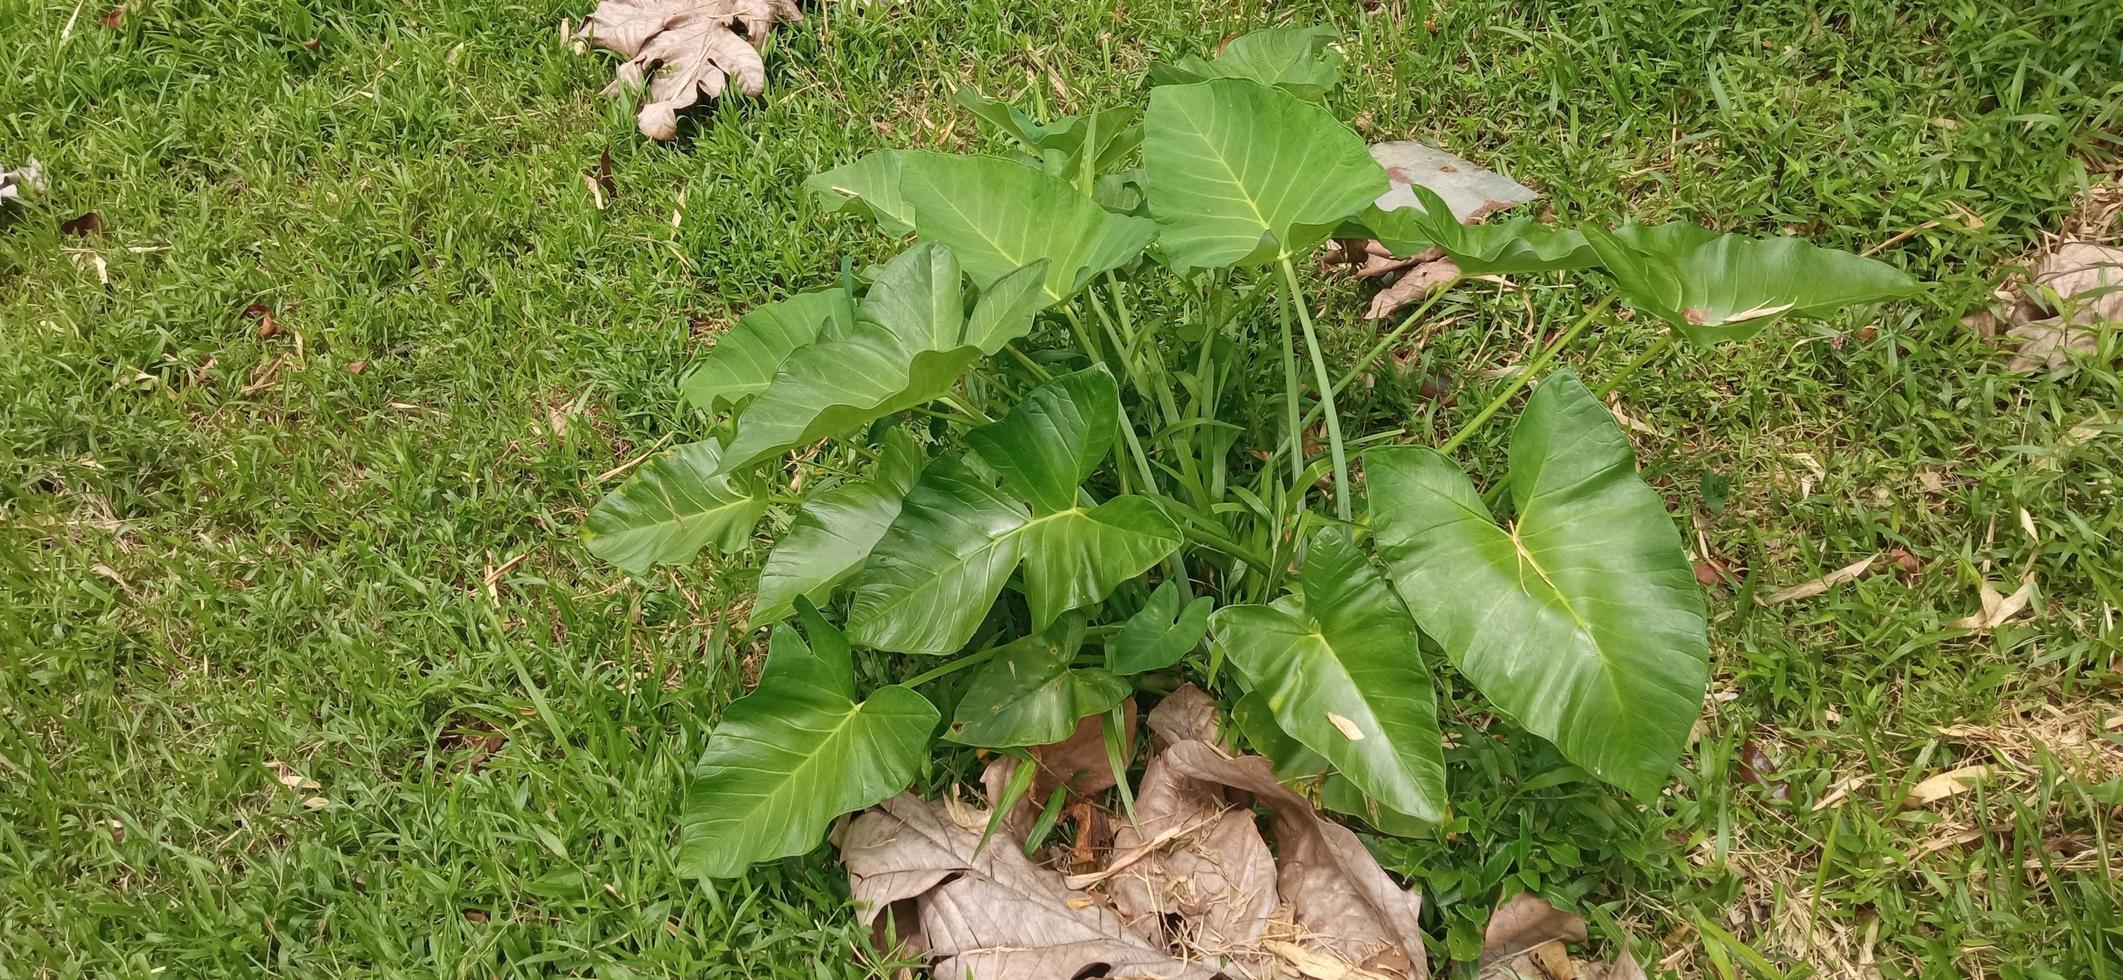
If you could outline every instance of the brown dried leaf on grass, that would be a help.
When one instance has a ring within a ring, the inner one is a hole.
[[[1230,755],[1217,745],[1217,717],[1208,698],[1190,687],[1167,697],[1151,716],[1160,744],[1135,796],[1137,824],[1117,829],[1111,863],[1101,871],[1065,878],[1024,858],[1008,823],[974,856],[986,815],[953,821],[947,808],[903,796],[857,818],[839,841],[867,922],[874,924],[888,907],[916,933],[938,976],[997,978],[1069,976],[1091,962],[1112,964],[1112,977],[1204,977],[1339,976],[1355,980],[1422,980],[1428,976],[1419,922],[1420,896],[1395,884],[1349,829],[1319,817],[1310,802],[1279,782],[1266,758]],[[1271,833],[1263,836],[1253,815],[1256,803],[1269,809]]]
[[[1571,957],[1564,944],[1585,942],[1589,936],[1581,917],[1558,909],[1535,895],[1520,893],[1494,911],[1484,933],[1484,947],[1478,962],[1479,980],[1643,980],[1645,974],[1625,945],[1613,963],[1605,966]]]
[[[704,97],[719,97],[733,82],[740,93],[756,96],[765,90],[765,67],[758,50],[774,24],[803,20],[793,0],[603,0],[582,25],[577,37],[627,57],[605,94],[647,86],[646,100],[636,114],[640,132],[656,140],[671,140],[677,136],[676,113]]]
[[[1873,555],[1828,573],[1820,578],[1770,593],[1760,599],[1763,604],[1776,604],[1819,596],[1835,586],[1862,577],[1881,556]]]
[[[1419,184],[1438,194],[1462,223],[1478,222],[1490,213],[1538,198],[1538,194],[1527,187],[1448,152],[1416,141],[1396,141],[1371,144],[1370,153],[1388,174],[1389,188],[1374,203],[1384,211],[1420,204],[1410,187]],[[1436,248],[1409,257],[1397,257],[1376,241],[1342,240],[1327,263],[1353,265],[1356,276],[1369,278],[1398,273],[1399,277],[1373,297],[1365,317],[1380,320],[1459,278],[1460,268]]]
[[[2123,323],[2123,248],[2082,241],[2064,241],[2030,259],[2024,276],[2014,276],[1996,291],[1997,307],[1973,313],[1963,321],[1985,336],[1994,336],[2002,324],[2006,335],[2018,341],[2018,348],[2007,365],[2010,372],[2027,373],[2042,369],[2061,376],[2073,370],[2073,358],[2094,354],[2098,348],[2098,325]]]
[[[1983,631],[1993,630],[2019,615],[2028,608],[2038,588],[2031,571],[2022,577],[2021,585],[2010,595],[2003,594],[1987,580],[1979,583],[1979,599],[1981,607],[1978,611],[1948,624],[1955,628]]]
[[[1028,749],[1040,768],[1031,786],[1005,817],[1004,828],[1021,840],[1027,835],[1036,818],[1035,807],[1043,804],[1057,786],[1066,784],[1071,794],[1082,798],[1114,787],[1115,781],[1105,747],[1102,714],[1083,717],[1067,740]],[[982,776],[984,792],[991,801],[998,800],[1019,763],[1014,757],[998,755],[990,760]],[[1123,702],[1123,741],[1132,746],[1136,736],[1138,710],[1133,699]]]

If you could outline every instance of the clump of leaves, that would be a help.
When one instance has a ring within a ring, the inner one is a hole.
[[[731,706],[691,787],[680,861],[690,873],[715,878],[814,844],[830,818],[897,795],[938,744],[997,752],[996,810],[1035,839],[1078,794],[1111,791],[1139,817],[1129,694],[1196,683],[1286,790],[1389,835],[1423,834],[1454,809],[1446,793],[1438,673],[1458,671],[1515,730],[1547,740],[1575,767],[1556,778],[1598,779],[1648,802],[1672,779],[1709,675],[1705,605],[1680,536],[1613,417],[1590,388],[1549,360],[1602,322],[1614,298],[1672,327],[1656,346],[1734,343],[1784,320],[1912,294],[1916,281],[1884,263],[1790,239],[1755,239],[1686,226],[1546,225],[1528,218],[1474,224],[1419,179],[1396,184],[1357,135],[1322,104],[1339,70],[1330,37],[1308,28],[1241,37],[1217,57],[1155,70],[1145,104],[1044,121],[976,95],[962,95],[1009,155],[881,150],[811,178],[819,203],[917,243],[868,273],[752,311],[686,374],[681,392],[701,414],[706,437],[652,462],[590,512],[588,548],[628,570],[752,550],[761,524],[776,528],[759,574],[758,622],[802,618],[808,643],[782,623],[760,688]],[[1463,427],[1437,446],[1393,445],[1396,433],[1346,432],[1335,397],[1424,315],[1420,309],[1354,362],[1330,366],[1297,265],[1328,238],[1373,240],[1389,256],[1449,256],[1452,277],[1584,270],[1613,286]],[[1503,471],[1478,482],[1452,454],[1529,386]],[[1088,755],[1107,778],[1077,780]]]
[[[758,50],[775,24],[803,19],[793,0],[603,0],[582,25],[576,37],[626,57],[604,94],[643,91],[637,121],[640,131],[654,140],[671,140],[677,137],[677,113],[704,98],[716,98],[732,85],[745,95],[761,95],[766,83],[765,66]]]

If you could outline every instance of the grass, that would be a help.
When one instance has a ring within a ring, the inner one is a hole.
[[[800,178],[873,146],[979,144],[948,92],[967,81],[1030,106],[1075,110],[1125,99],[1147,64],[1269,20],[1254,4],[832,4],[774,42],[771,96],[698,112],[678,147],[644,143],[623,104],[597,96],[610,62],[572,54],[557,29],[589,3],[133,0],[107,28],[102,9],[50,0],[0,0],[0,163],[43,160],[52,192],[0,221],[0,977],[340,975],[849,976],[885,970],[860,952],[829,849],[711,887],[679,878],[670,862],[677,789],[720,705],[739,689],[750,639],[727,612],[750,586],[703,565],[631,580],[586,558],[573,531],[616,467],[696,428],[671,393],[688,355],[744,308],[888,253],[892,245],[799,199]],[[1464,955],[1498,891],[1533,887],[1588,910],[1597,932],[1688,975],[2098,977],[2123,976],[2115,776],[2123,579],[2116,339],[2071,378],[2016,377],[1957,319],[2116,162],[2123,117],[2123,15],[2110,0],[1942,3],[1400,4],[1316,4],[1277,15],[1342,29],[1352,77],[1337,106],[1376,139],[1421,136],[1508,171],[1589,220],[1684,218],[1878,253],[1938,283],[1928,300],[1823,328],[1786,327],[1741,348],[1663,358],[1620,389],[1649,472],[1708,553],[1744,573],[1712,598],[1716,679],[1685,787],[1648,812],[1580,783],[1553,784],[1543,749],[1490,739],[1464,718],[1451,833],[1381,851],[1426,887],[1439,946]],[[1458,320],[1344,410],[1439,440],[1485,399],[1481,370],[1521,359],[1585,294],[1535,280],[1523,292],[1476,284],[1443,305]],[[2040,586],[2033,612],[1990,634],[1952,628],[1986,578],[2011,591],[2025,569]],[[1760,606],[1759,595],[1899,547],[1916,571],[1871,575],[1806,601]],[[1651,342],[1652,327],[1620,319],[1565,359],[1597,380]],[[1999,767],[1991,783],[1928,806],[1895,805],[1922,778],[1975,762]],[[1357,287],[1337,286],[1325,326],[1346,361],[1365,339]],[[609,148],[619,192],[600,210],[582,177]],[[106,230],[72,238],[58,224],[91,209]],[[1496,471],[1501,426],[1468,447]],[[261,339],[251,304],[272,310],[279,334]],[[1417,393],[1435,374],[1452,404]]]

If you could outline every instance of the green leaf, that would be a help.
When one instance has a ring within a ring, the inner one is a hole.
[[[1265,697],[1279,728],[1328,760],[1368,795],[1399,811],[1435,821],[1444,814],[1444,772],[1434,684],[1419,655],[1417,626],[1380,573],[1339,527],[1316,533],[1298,580],[1300,592],[1268,605],[1227,605],[1210,616],[1215,638],[1252,687]]]
[[[1367,795],[1348,778],[1338,773],[1330,773],[1321,782],[1319,797],[1321,805],[1330,810],[1359,818],[1375,829],[1390,836],[1409,837],[1431,837],[1436,831],[1435,823],[1392,810]]]
[[[1518,519],[1513,527],[1498,527],[1470,482],[1447,458],[1424,447],[1376,449],[1364,455],[1373,529],[1395,586],[1423,628],[1487,697],[1522,726],[1554,743],[1566,758],[1642,799],[1652,799],[1670,774],[1700,707],[1709,670],[1704,603],[1677,531],[1658,495],[1637,476],[1631,446],[1606,408],[1573,375],[1552,375],[1536,388],[1512,434],[1508,486]]]
[[[1182,539],[1171,518],[1145,497],[1122,496],[1091,507],[1078,502],[1078,486],[1110,452],[1118,413],[1116,383],[1101,368],[1058,377],[1034,390],[1004,419],[970,434],[980,459],[998,474],[1007,489],[999,490],[957,460],[933,462],[908,495],[898,517],[880,541],[857,587],[849,628],[866,645],[901,653],[946,653],[968,641],[1015,568],[1023,561],[1026,595],[1036,629],[1043,629],[1063,612],[1104,599],[1116,586],[1148,569],[1181,546]]]
[[[1046,124],[1007,104],[987,98],[968,85],[955,91],[954,100],[974,113],[989,130],[1016,143],[1042,172],[1067,182],[1081,192],[1091,180],[1119,166],[1142,142],[1143,128],[1134,122],[1139,110],[1130,104],[1081,115],[1064,115]]]
[[[1325,758],[1305,746],[1282,729],[1276,720],[1266,694],[1257,690],[1246,693],[1233,706],[1231,714],[1232,723],[1253,752],[1269,759],[1279,779],[1294,783],[1317,778],[1331,773],[1331,766]]]
[[[745,466],[942,396],[967,368],[1029,330],[1040,301],[1039,284],[1044,269],[1036,264],[1006,276],[984,291],[972,314],[964,315],[959,265],[949,250],[934,244],[920,244],[894,258],[882,270],[858,306],[856,325],[847,335],[811,344],[790,354],[768,387],[740,412],[725,461],[727,467]]]
[[[1714,232],[1685,222],[1654,226],[1625,226],[1610,232],[1588,227],[1585,235],[1625,300],[1633,307],[1663,319],[1689,340],[1704,344],[1747,339],[1782,317],[1823,318],[1846,306],[1910,296],[1920,289],[1916,279],[1886,263],[1789,237],[1762,239]]]
[[[1143,608],[1127,620],[1109,647],[1110,665],[1116,673],[1131,675],[1170,667],[1196,648],[1205,636],[1213,603],[1209,596],[1199,596],[1182,606],[1178,583],[1168,579],[1154,590]]]
[[[1152,85],[1183,84],[1215,78],[1241,78],[1280,88],[1306,101],[1319,102],[1340,82],[1341,52],[1334,46],[1338,35],[1329,27],[1284,27],[1256,31],[1232,40],[1213,61],[1187,55],[1174,63],[1153,65],[1149,74]]]
[[[979,455],[999,474],[1005,488],[1031,504],[1036,512],[1054,512],[1076,506],[1077,490],[1107,456],[1116,437],[1119,406],[1117,384],[1103,365],[1055,378],[1028,393],[1004,420],[972,430],[967,438]]]
[[[1356,222],[1396,255],[1411,255],[1433,246],[1448,254],[1465,275],[1513,274],[1580,268],[1597,264],[1598,257],[1583,234],[1575,230],[1544,225],[1529,215],[1494,223],[1463,225],[1455,218],[1448,204],[1430,188],[1411,184],[1410,190],[1423,206],[1383,211],[1371,206]]]
[[[1277,89],[1242,79],[1218,79],[1195,84],[1159,86],[1150,95],[1143,152],[1150,212],[1161,226],[1161,247],[1175,268],[1260,264],[1302,254],[1387,189],[1387,179],[1359,136],[1324,110]]]
[[[912,232],[914,221],[912,209],[901,195],[901,171],[902,151],[878,151],[866,155],[852,162],[808,178],[803,185],[826,212],[846,212],[870,217],[884,234],[897,237]]]
[[[899,515],[883,536],[858,580],[848,619],[848,631],[864,646],[901,653],[950,653],[964,645],[984,618],[1021,558],[1022,541],[1017,533],[1030,518],[1025,507],[989,485],[956,459],[942,458],[931,462],[906,498]]]
[[[777,628],[758,687],[727,707],[691,777],[680,822],[679,865],[689,875],[707,878],[734,877],[756,862],[805,853],[817,846],[836,816],[875,804],[905,789],[923,763],[939,712],[918,693],[898,685],[879,689],[859,704],[852,699],[852,670],[847,641],[805,604],[801,607],[813,641],[808,647],[787,624]]]
[[[762,570],[751,619],[754,624],[778,621],[792,614],[796,597],[802,596],[817,604],[827,601],[835,587],[857,573],[898,513],[924,462],[920,447],[906,430],[895,428],[886,433],[878,462],[869,479],[848,482],[816,494],[800,508],[789,529],[769,555]]]
[[[1015,568],[1024,561],[1027,598],[1038,630],[1068,610],[1102,600],[1117,584],[1142,573],[1179,547],[1183,540],[1169,518],[1146,498],[1124,496],[1090,508],[1078,506],[1033,518],[1022,505],[955,460],[943,459],[930,463],[860,575],[849,619],[849,629],[864,645],[901,653],[946,653],[959,649],[971,638]]]
[[[850,165],[813,178],[809,184],[833,210],[853,208],[858,199],[881,221],[904,222],[924,241],[942,244],[953,252],[976,284],[984,289],[1024,267],[1045,261],[1042,291],[1046,306],[1065,300],[1093,278],[1131,262],[1156,235],[1156,225],[1148,220],[1110,213],[1091,200],[1092,183],[1079,188],[1040,171],[997,157],[955,155],[923,150],[877,151]]]
[[[743,548],[768,505],[770,496],[755,476],[724,473],[722,449],[715,439],[683,445],[641,467],[627,482],[594,505],[581,533],[588,551],[626,571],[638,574],[657,564],[687,563],[705,546],[726,553]]]
[[[1082,717],[1107,711],[1126,699],[1133,688],[1125,681],[1106,670],[1074,667],[1071,663],[1081,635],[1080,623],[1073,629],[1057,628],[1009,643],[978,670],[960,701],[948,737],[963,744],[994,748],[1051,744],[1070,737]]]
[[[760,306],[743,316],[678,384],[683,398],[698,408],[712,412],[721,404],[734,405],[766,389],[784,360],[796,350],[813,342],[830,323],[848,316],[845,292],[837,288],[797,294],[781,301]]]
[[[1094,277],[1132,261],[1156,235],[1156,225],[1144,219],[1111,214],[1075,187],[1056,178],[1000,158],[964,156],[928,151],[903,151],[901,190],[913,212],[916,235],[951,247],[975,282],[983,286],[1021,267],[1045,261],[1044,293],[1049,304],[1066,300]]]
[[[1174,522],[1154,503],[1145,497],[1121,496],[1094,507],[1076,507],[1036,517],[1017,532],[1023,540],[1026,595],[1036,629],[1045,627],[1063,612],[1104,600],[1118,585],[1143,573],[1180,547],[1183,540]]]

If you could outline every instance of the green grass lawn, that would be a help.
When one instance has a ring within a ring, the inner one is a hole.
[[[1434,840],[1380,843],[1383,858],[1424,885],[1439,949],[1465,955],[1498,893],[1533,888],[1586,910],[1602,943],[1628,936],[1685,976],[2123,977],[2118,851],[2123,649],[2123,388],[2112,334],[2094,363],[2063,380],[2005,374],[1997,350],[1957,321],[2123,154],[2123,9],[2112,0],[1645,2],[1258,5],[1167,0],[1049,4],[833,3],[776,36],[769,97],[698,111],[675,147],[639,139],[627,106],[598,96],[612,61],[573,53],[560,31],[590,0],[130,0],[108,27],[102,5],[0,0],[0,165],[41,159],[50,194],[0,213],[0,977],[418,976],[848,976],[887,971],[860,949],[830,848],[712,886],[678,877],[671,852],[680,783],[722,704],[744,685],[746,579],[701,564],[632,580],[584,554],[574,529],[623,464],[704,424],[680,410],[672,382],[735,314],[895,249],[861,223],[822,216],[798,193],[801,178],[876,146],[977,146],[983,137],[948,97],[962,83],[1042,109],[1075,110],[1126,100],[1149,63],[1273,21],[1332,23],[1346,36],[1350,79],[1334,106],[1374,139],[1422,137],[1516,176],[1588,221],[1684,219],[1875,253],[1936,283],[1925,301],[1653,364],[1619,390],[1646,465],[1696,547],[1738,573],[1711,601],[1715,678],[1685,786],[1647,812],[1590,783],[1544,783],[1540,749],[1474,737],[1454,757],[1455,821]],[[1348,414],[1434,440],[1471,414],[1545,328],[1585,307],[1593,279],[1533,278],[1510,287],[1470,282]],[[2040,588],[2031,612],[1989,635],[1956,628],[1987,579],[2011,593],[2025,572]],[[1612,374],[1656,333],[1627,318],[1567,357],[1590,380]],[[1812,599],[1762,606],[1762,595],[1894,548],[1912,558]],[[1360,320],[1362,286],[1331,289],[1329,346],[1349,357],[1377,326]],[[1928,805],[1896,805],[1923,778],[1971,763],[1996,767],[1977,789]],[[609,150],[617,191],[602,209],[582,176]],[[70,237],[59,223],[93,209],[103,232]]]

